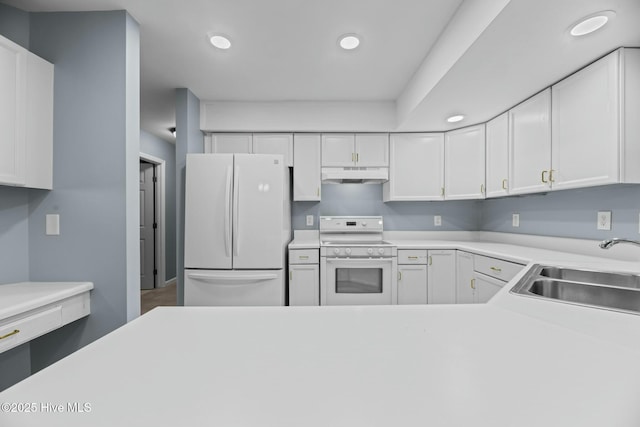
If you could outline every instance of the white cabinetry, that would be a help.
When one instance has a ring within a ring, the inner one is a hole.
[[[389,163],[389,134],[322,134],[322,167],[387,167]]]
[[[456,250],[428,250],[428,304],[452,304],[456,302]]]
[[[484,198],[485,174],[485,124],[450,131],[446,133],[445,140],[445,199],[449,200],[464,199],[479,199]]]
[[[640,182],[640,169],[638,162],[640,153],[640,49],[622,49],[614,52],[552,86],[552,175],[550,179],[555,190],[623,182]]]
[[[462,251],[456,251],[456,303],[462,304],[475,302],[474,282],[473,283],[474,275],[474,255],[470,253]]]
[[[253,133],[252,153],[257,154],[282,154],[285,162],[288,167],[292,167],[294,162],[293,157],[293,134],[288,133],[286,134],[263,134]]]
[[[318,306],[320,293],[319,280],[319,253],[318,249],[293,249],[289,251],[289,306]]]
[[[523,265],[504,260],[494,258],[480,255],[474,255],[474,277],[472,281],[472,287],[474,291],[474,302],[480,303],[484,303],[490,300],[505,284],[516,276],[522,269]]]
[[[204,153],[234,153],[257,154],[281,154],[287,166],[293,166],[293,134],[288,133],[284,134],[236,133],[221,133],[217,134],[209,134],[205,136],[204,145]]]
[[[486,198],[504,196],[508,194],[509,178],[509,113],[507,112],[486,123]]]
[[[397,297],[398,304],[427,304],[427,250],[398,250],[398,281],[397,285],[398,299]]]
[[[53,109],[53,84],[54,66],[0,35],[0,128],[2,132],[0,139],[0,184],[12,185],[48,189],[52,188]]]
[[[509,113],[510,143],[509,151],[511,167],[509,181],[509,194],[516,194],[548,191],[550,187],[549,169],[551,164],[551,127],[550,118],[551,100],[550,89],[546,89],[515,107]]]
[[[321,201],[321,139],[319,134],[294,134],[294,141],[293,193],[293,201]]]
[[[444,186],[444,133],[427,133],[407,134],[391,134],[390,139],[390,171],[389,181],[383,184],[383,201],[398,201],[443,200]]]

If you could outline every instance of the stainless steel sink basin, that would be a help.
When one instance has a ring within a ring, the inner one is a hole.
[[[538,298],[543,298],[554,301],[625,312],[640,314],[640,275],[597,271],[536,265],[512,288],[511,293]]]

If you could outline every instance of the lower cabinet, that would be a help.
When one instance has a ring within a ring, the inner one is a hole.
[[[428,304],[452,304],[456,303],[456,250],[428,250]]]
[[[463,304],[476,302],[475,298],[474,281],[474,255],[470,253],[462,251],[456,251],[456,303]]]
[[[487,303],[507,282],[476,272],[474,275],[473,283],[474,291],[474,298],[476,303]]]
[[[319,298],[320,294],[319,277],[319,254],[317,249],[297,249],[289,251],[289,280],[288,293],[290,306],[319,306],[320,302]]]
[[[398,250],[398,280],[397,284],[398,294],[398,304],[427,304],[427,250]]]
[[[484,303],[488,301],[505,285],[521,271],[524,265],[500,259],[479,255],[474,255],[474,275],[472,283],[472,287],[474,292],[474,302],[480,303]]]

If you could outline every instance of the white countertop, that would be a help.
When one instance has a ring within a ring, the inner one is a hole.
[[[93,289],[93,284],[90,282],[23,282],[0,285],[0,321],[19,314],[83,293]]]
[[[629,349],[490,305],[426,306],[230,308],[197,307],[158,308],[0,394],[0,402],[27,402],[61,404],[66,408],[64,413],[43,412],[40,405],[37,413],[0,413],[0,425],[7,426],[235,426],[519,426],[637,427],[640,423],[640,353]],[[67,413],[67,402],[90,403],[91,413]]]
[[[56,403],[65,406],[65,413],[43,412],[40,405],[36,414],[0,412],[0,426],[96,426],[133,425],[173,426],[177,425],[290,426],[526,426],[635,427],[640,426],[640,316],[547,301],[510,294],[509,289],[525,273],[526,268],[487,304],[355,307],[190,307],[158,308],[0,394],[0,402]],[[498,243],[464,241],[397,241],[402,248],[453,248],[526,263],[547,261],[592,266],[596,263],[616,269],[639,270],[635,263]],[[89,403],[91,412],[69,413],[66,406],[70,402]]]

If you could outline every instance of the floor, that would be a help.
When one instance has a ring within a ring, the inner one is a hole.
[[[176,282],[166,287],[149,290],[141,290],[141,314],[143,314],[158,306],[176,306]]]

